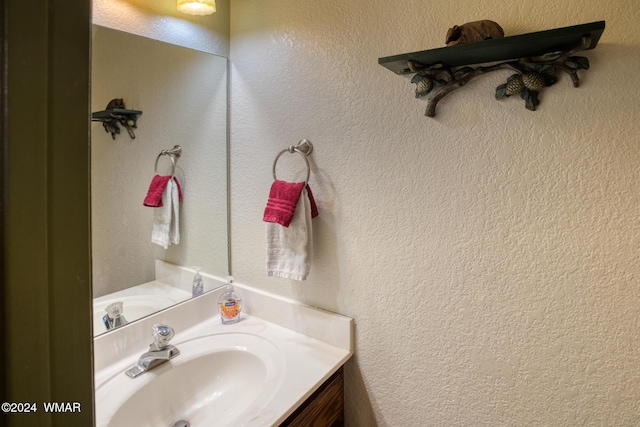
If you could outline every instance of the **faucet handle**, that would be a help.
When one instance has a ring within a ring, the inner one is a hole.
[[[123,302],[120,301],[109,304],[105,309],[105,310],[110,319],[114,319],[122,315],[123,313]]]
[[[123,302],[119,301],[108,305],[105,309],[106,314],[103,317],[103,322],[107,330],[110,330],[124,325],[128,323],[126,319],[123,314]]]
[[[161,350],[165,348],[169,345],[169,342],[173,337],[175,333],[174,329],[169,326],[165,324],[155,324],[152,328],[153,338],[154,336],[154,341],[153,345],[158,349]]]

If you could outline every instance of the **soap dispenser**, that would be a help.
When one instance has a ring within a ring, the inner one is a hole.
[[[236,292],[232,284],[233,280],[233,276],[228,276],[228,279],[225,290],[220,298],[218,303],[222,324],[230,324],[238,322],[240,319],[240,315],[242,307],[242,299]]]
[[[195,267],[193,268],[197,271],[193,279],[192,290],[192,297],[195,297],[203,294],[204,287],[203,286],[203,280],[199,272],[201,268],[199,267]]]

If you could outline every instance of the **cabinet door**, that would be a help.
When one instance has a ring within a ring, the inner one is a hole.
[[[344,425],[344,399],[343,388],[344,384],[343,369],[341,366],[338,371],[333,375],[288,418],[280,427],[338,427]]]

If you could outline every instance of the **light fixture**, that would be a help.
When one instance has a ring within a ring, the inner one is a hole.
[[[216,12],[216,7],[215,0],[177,0],[177,9],[182,12],[187,14],[194,15],[207,15],[212,14]]]

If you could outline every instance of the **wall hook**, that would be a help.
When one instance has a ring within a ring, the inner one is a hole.
[[[296,148],[300,151],[307,156],[311,155],[313,151],[313,145],[310,141],[306,139],[301,139],[298,143],[294,148]],[[293,146],[288,151],[293,152],[292,148]]]

